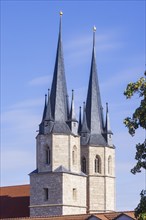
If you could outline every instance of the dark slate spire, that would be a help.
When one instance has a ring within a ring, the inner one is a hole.
[[[104,133],[106,133],[104,135],[108,145],[111,146],[113,146],[112,141],[112,136],[113,134],[111,130],[110,123],[109,114],[108,107],[108,103],[106,103],[106,116],[105,129]]]
[[[75,113],[74,100],[74,90],[72,90],[72,99],[71,103],[70,116],[70,120],[74,121],[78,121],[76,119]]]
[[[57,50],[55,65],[53,79],[50,97],[51,104],[52,114],[54,120],[60,122],[66,122],[67,120],[67,89],[65,76],[64,63],[63,55],[62,40],[61,34],[62,18],[62,12],[60,12],[60,19],[59,34]]]
[[[46,116],[47,106],[47,94],[45,94],[45,101],[43,115],[42,120],[43,122]]]
[[[67,119],[69,120],[70,113],[69,110],[69,97],[70,96],[66,95],[67,108]]]
[[[51,109],[50,96],[50,91],[48,88],[48,101],[46,107],[46,112],[43,124],[44,128],[44,134],[48,134],[52,131],[54,123],[54,121],[52,117]]]
[[[97,145],[106,145],[105,141],[102,135],[104,126],[103,123],[103,116],[100,92],[98,80],[97,71],[95,49],[95,35],[96,27],[94,27],[93,30],[93,48],[92,55],[91,66],[89,82],[88,89],[86,106],[87,124],[89,128],[91,134],[90,139],[90,144]]]
[[[74,135],[78,135],[78,120],[77,122],[75,114],[74,99],[74,90],[72,90],[72,98],[70,112],[69,117],[69,121],[68,119],[67,123],[69,126],[71,131]]]
[[[42,120],[39,126],[39,134],[43,134],[44,132],[44,121],[46,116],[47,106],[47,96],[45,93],[45,101],[43,113]]]
[[[87,145],[89,142],[90,132],[87,125],[86,112],[86,106],[84,101],[83,106],[83,119],[81,129],[81,133],[80,131],[81,137],[81,145]]]
[[[82,123],[81,116],[81,105],[79,108],[79,119],[78,130],[78,134],[82,133],[81,132]]]
[[[106,116],[105,129],[106,133],[113,134],[111,130],[110,124],[109,113],[108,107],[108,103],[106,103]]]
[[[90,132],[87,125],[86,112],[86,106],[84,101],[83,106],[83,120],[82,124],[81,133],[89,133]]]
[[[51,110],[50,96],[50,89],[48,89],[48,100],[47,104],[46,113],[45,120],[49,121],[53,121]]]

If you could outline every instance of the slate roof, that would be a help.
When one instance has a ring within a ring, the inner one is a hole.
[[[78,134],[82,133],[81,132],[82,125],[81,116],[82,118],[81,111],[81,105],[79,108],[79,117],[78,130]]]
[[[87,124],[91,134],[102,134],[103,132],[103,117],[101,99],[99,86],[97,72],[96,60],[95,49],[95,32],[93,32],[93,47],[91,65],[90,76],[89,81],[87,97],[86,106]]]
[[[59,134],[71,134],[71,132],[69,126],[64,122],[55,121],[52,129],[52,133]]]
[[[77,121],[75,113],[74,99],[74,90],[72,90],[72,94],[71,107],[70,111],[69,120],[73,121]]]
[[[52,121],[53,121],[51,109],[50,96],[50,90],[48,90],[48,100],[46,110],[45,120]]]
[[[113,134],[111,130],[110,124],[109,113],[108,107],[108,103],[106,103],[106,117],[105,128],[105,132],[108,134]]]
[[[67,121],[68,118],[67,113],[68,108],[67,103],[67,90],[64,65],[63,50],[62,45],[61,28],[62,24],[61,19],[62,19],[60,15],[60,21],[59,34],[57,50],[55,65],[54,71],[52,84],[50,97],[52,113],[53,118],[55,121],[59,121],[63,122]]]

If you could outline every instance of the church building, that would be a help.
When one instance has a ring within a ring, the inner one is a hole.
[[[104,123],[103,113],[97,72],[95,42],[95,37],[96,27],[93,28],[93,43],[90,72],[86,102],[83,106],[83,113],[80,107],[79,118],[78,120],[75,113],[74,98],[74,90],[72,93],[71,105],[69,105],[69,101],[64,67],[64,63],[62,41],[62,12],[60,12],[60,18],[59,33],[55,64],[51,90],[48,90],[48,95],[45,96],[45,100],[43,114],[41,122],[39,126],[39,132],[36,138],[36,170],[30,173],[30,217],[65,215],[105,212],[110,212],[115,211],[115,148],[112,142],[112,138],[113,134],[110,127],[108,104],[106,104],[106,118]]]

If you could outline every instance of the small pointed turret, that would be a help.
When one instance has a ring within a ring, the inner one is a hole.
[[[70,115],[70,119],[74,121],[76,121],[75,111],[74,104],[74,90],[72,90],[72,99],[71,104]]]
[[[108,107],[108,103],[106,103],[106,115],[105,130],[105,138],[107,142],[108,145],[110,146],[114,145],[112,143],[112,136],[113,134],[111,130],[110,123],[109,114]]]
[[[101,100],[99,85],[98,81],[97,70],[96,62],[95,47],[95,34],[96,28],[94,25],[93,32],[93,46],[92,55],[91,66],[89,82],[88,89],[86,106],[87,124],[89,128],[91,134],[90,137],[90,142],[91,146],[92,144],[96,146],[101,145],[106,145],[106,143],[102,135],[103,133],[104,128],[103,121],[103,116]]]
[[[82,133],[81,132],[82,125],[81,114],[81,105],[79,108],[79,119],[78,130],[78,134]]]
[[[70,96],[66,95],[67,108],[67,119],[69,120],[70,113],[69,110],[69,97]]]
[[[43,113],[42,120],[39,126],[39,134],[44,134],[44,121],[46,116],[47,106],[47,96],[45,93],[45,101]]]
[[[53,121],[51,110],[50,96],[50,89],[48,89],[48,100],[47,104],[46,113],[45,120],[49,121]]]
[[[80,131],[81,137],[81,145],[87,145],[89,140],[90,132],[87,125],[86,112],[86,106],[84,101],[83,106],[83,119],[81,129],[81,133]]]
[[[83,119],[81,131],[82,135],[84,133],[90,133],[89,129],[88,128],[86,116],[86,106],[84,101],[83,106]]]
[[[75,113],[74,100],[74,90],[72,90],[72,98],[70,112],[69,117],[68,124],[72,133],[76,135],[78,134],[78,120],[77,122]]]
[[[63,53],[62,42],[61,32],[62,26],[62,12],[60,12],[60,19],[59,34],[57,50],[55,65],[53,79],[50,97],[52,111],[52,115],[54,120],[60,122],[66,122],[67,120],[67,89],[65,76],[64,63]]]
[[[47,94],[45,94],[45,101],[43,115],[42,120],[43,122],[46,116],[47,106]]]
[[[50,89],[48,89],[48,101],[46,107],[46,112],[44,120],[44,134],[47,134],[51,132],[54,124],[54,119],[53,121],[51,110],[50,95]]]

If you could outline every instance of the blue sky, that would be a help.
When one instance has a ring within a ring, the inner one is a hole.
[[[139,193],[144,187],[144,172],[133,176],[129,170],[134,166],[135,146],[137,142],[143,141],[144,137],[144,130],[139,130],[133,138],[129,135],[123,124],[123,120],[126,116],[130,116],[134,109],[138,106],[139,98],[135,97],[131,100],[126,100],[123,93],[128,83],[136,80],[143,75],[145,68],[145,5],[145,1],[77,1],[11,1],[3,0],[1,3],[1,111],[1,179],[1,185],[15,185],[29,183],[28,173],[35,169],[35,138],[37,134],[38,126],[41,120],[44,102],[44,96],[51,84],[55,60],[58,35],[59,17],[59,11],[63,10],[63,22],[62,33],[66,76],[69,95],[71,96],[71,90],[75,89],[75,104],[78,113],[78,108],[86,99],[88,81],[89,77],[91,58],[93,33],[92,28],[95,25],[97,29],[96,34],[96,53],[98,74],[102,99],[102,103],[105,110],[105,103],[108,102],[109,106],[111,125],[114,135],[114,143],[116,147],[116,166],[117,210],[130,210],[134,209],[139,201]]]

